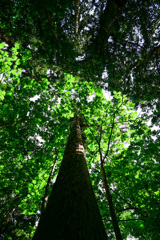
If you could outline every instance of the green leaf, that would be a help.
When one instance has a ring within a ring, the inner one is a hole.
[[[1,43],[0,44],[0,48],[1,48],[5,47],[5,43],[3,42]]]
[[[0,89],[0,101],[3,101],[6,94],[6,92],[4,90]]]

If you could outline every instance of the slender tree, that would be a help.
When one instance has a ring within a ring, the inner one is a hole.
[[[33,238],[33,240],[46,239],[67,239],[84,239],[89,240],[108,239],[102,221],[98,208],[95,197],[92,187],[85,159],[80,126],[80,122],[77,114],[75,114],[74,120],[70,135],[67,143],[59,173],[55,183],[53,187],[51,195],[49,199],[47,207],[40,221],[37,229]]]

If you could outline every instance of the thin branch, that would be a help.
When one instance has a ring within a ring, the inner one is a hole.
[[[0,126],[0,129],[5,127],[12,126],[20,122],[15,122],[13,123]]]
[[[138,213],[144,216],[141,212],[141,211],[140,212],[138,208],[134,207],[130,202],[128,202],[129,201],[123,198],[119,193],[117,193],[118,192],[112,189],[111,187],[110,190],[115,193],[118,196],[125,202],[130,206],[132,207],[130,209],[134,209]],[[123,210],[120,210],[120,211],[123,211]],[[129,208],[128,208],[129,209]]]
[[[15,121],[15,122],[8,124],[7,124],[0,126],[0,129],[3,129],[1,128],[12,126],[19,123],[24,123],[24,121]]]
[[[131,219],[119,220],[117,221],[138,221],[136,220],[144,221],[144,219],[133,219],[135,218]]]
[[[87,126],[90,130],[94,138],[98,145],[99,145],[99,142],[95,136],[92,130],[87,122],[86,118],[85,117],[83,113],[83,117],[85,122]]]
[[[110,147],[111,138],[113,133],[113,129],[115,124],[116,113],[118,110],[119,108],[120,110],[121,105],[122,107],[123,101],[123,94],[122,97],[122,102],[121,103],[117,109],[114,114],[112,125],[110,134],[108,144],[106,153],[103,159],[102,160],[103,163],[105,159],[108,155]]]
[[[45,190],[45,194],[42,201],[41,213],[41,217],[44,213],[47,205],[47,201],[49,196],[49,190],[51,182],[51,180],[53,176],[54,170],[58,157],[59,153],[57,153],[53,166],[51,167],[51,171],[49,176],[48,179],[47,184]]]
[[[25,123],[29,121],[30,120],[35,119],[35,117],[32,117],[27,119],[23,119],[20,121],[16,121],[12,123],[7,124],[0,126],[0,130],[1,129],[5,127],[9,127],[19,123]]]
[[[158,45],[158,46],[150,50],[147,54],[143,56],[143,59],[140,59],[135,62],[136,63],[131,64],[129,68],[127,70],[127,74],[133,70],[131,69],[133,69],[138,66],[145,61],[148,57],[157,53],[160,51],[160,45]]]
[[[125,221],[138,221],[136,220],[144,221],[144,219],[133,219],[135,218],[131,219],[118,220],[118,222]],[[109,222],[112,222],[112,220],[102,219]]]
[[[99,149],[100,159],[101,164],[103,161],[102,153],[101,149],[101,145],[102,131],[102,127],[103,121],[102,121],[100,135],[100,137],[98,145]]]
[[[102,131],[103,119],[101,125],[100,130],[101,128],[100,133],[100,138],[99,142],[101,142],[102,135]]]
[[[94,155],[91,159],[90,161],[89,159],[89,163],[92,162],[93,158],[94,157],[98,154],[96,153],[99,153],[99,148],[94,154]],[[97,165],[96,163],[95,165]],[[98,163],[98,165],[99,165],[99,164]]]
[[[92,130],[87,122],[86,118],[85,117],[83,113],[83,117],[85,122],[87,126],[90,130],[94,138],[98,145],[98,149],[99,147],[98,151],[100,155],[100,160],[102,163],[102,154],[100,142],[101,142],[101,138],[102,128],[102,124],[101,127],[100,136],[100,140],[98,141],[94,134]]]
[[[102,160],[103,163],[104,161],[107,156],[109,152],[110,145],[111,139],[113,132],[114,124],[115,116],[115,112],[114,114],[113,121],[110,134],[108,144],[106,153],[103,159]]]

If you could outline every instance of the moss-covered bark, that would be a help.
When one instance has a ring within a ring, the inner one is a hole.
[[[74,121],[71,131],[64,154],[62,162],[57,179],[55,183],[50,197],[48,203],[46,210],[42,218],[39,223],[38,227],[32,240],[69,240],[73,239],[78,240],[102,240],[107,238],[95,197],[90,180],[86,162],[84,155],[84,151],[82,141],[80,126],[79,121],[76,115]]]

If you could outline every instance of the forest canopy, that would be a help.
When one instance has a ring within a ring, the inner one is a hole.
[[[57,176],[73,121],[75,112],[79,112],[81,123],[82,138],[88,167],[92,184],[105,228],[109,239],[117,239],[110,209],[110,204],[105,190],[102,168],[105,174],[109,193],[111,196],[117,222],[123,240],[129,238],[157,240],[160,238],[160,177],[160,138],[159,133],[160,107],[160,5],[158,0],[80,0],[59,2],[58,0],[35,1],[29,0],[1,0],[0,9],[0,174],[0,239],[31,239],[34,233]]]

